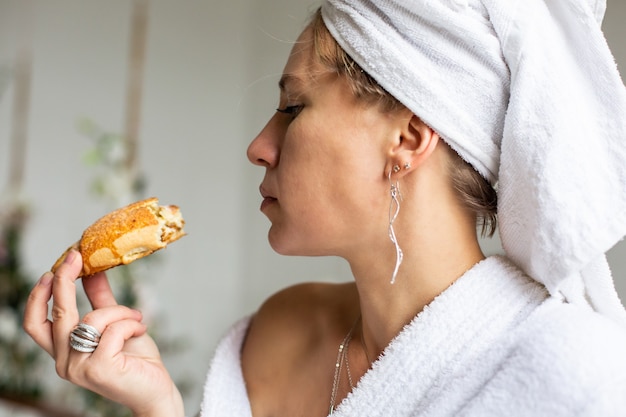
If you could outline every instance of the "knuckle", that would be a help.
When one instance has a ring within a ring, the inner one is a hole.
[[[96,324],[97,324],[95,320],[94,319],[92,312],[88,312],[90,313],[85,314],[81,320],[80,321],[85,324],[91,325],[92,326],[97,327]]]
[[[101,368],[97,366],[91,366],[86,368],[84,372],[84,377],[85,381],[91,385],[98,385],[102,383],[106,378],[103,376],[103,372]]]
[[[68,315],[68,313],[66,309],[57,304],[54,304],[51,310],[51,316],[53,321],[57,321],[65,319]]]
[[[80,320],[80,322],[93,327],[101,333],[102,333],[103,323],[102,317],[98,316],[97,312],[92,311],[84,315]]]
[[[63,379],[68,379],[68,374],[67,367],[62,363],[58,361],[55,364],[55,368],[57,375]]]
[[[22,324],[22,327],[25,332],[30,336],[32,336],[36,331],[36,325],[29,320],[27,320],[25,319]]]
[[[84,378],[85,371],[81,363],[82,362],[70,361],[67,366],[65,374],[65,379],[82,387]]]
[[[106,331],[108,336],[111,337],[119,337],[121,333],[120,325],[117,323],[112,323],[106,327]]]
[[[71,382],[76,383],[77,383],[78,377],[77,369],[73,366],[68,366],[64,378]]]
[[[40,298],[34,288],[29,294],[27,298],[27,304],[30,305],[38,303]]]

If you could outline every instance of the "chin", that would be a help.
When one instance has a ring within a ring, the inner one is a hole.
[[[320,236],[312,236],[312,230],[305,231],[301,229],[293,233],[285,233],[288,229],[279,227],[273,223],[268,232],[267,236],[270,247],[278,254],[288,256],[319,256],[336,255],[333,253],[329,253],[328,247],[315,245],[315,242],[327,242]]]
[[[280,236],[274,232],[270,228],[270,232],[268,234],[268,240],[271,247],[275,252],[281,255],[288,256],[314,256],[311,252],[294,243],[297,241],[293,238],[291,238],[284,236]]]
[[[269,243],[272,249],[277,253],[281,255],[290,256],[297,256],[302,254],[298,253],[289,245],[284,244],[284,242],[277,241],[270,238],[269,239]]]
[[[281,255],[286,256],[318,257],[323,256],[332,256],[335,254],[327,253],[323,252],[300,247],[294,247],[292,242],[288,242],[291,244],[281,244],[274,242],[270,239],[270,245],[275,252]]]

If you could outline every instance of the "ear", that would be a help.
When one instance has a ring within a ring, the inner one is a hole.
[[[401,117],[402,123],[399,127],[399,137],[390,151],[386,170],[386,174],[390,173],[397,178],[401,177],[407,173],[417,168],[427,160],[433,153],[440,139],[439,135],[429,126],[413,113],[405,117]]]

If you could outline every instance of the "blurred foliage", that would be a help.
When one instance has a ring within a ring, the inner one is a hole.
[[[102,200],[109,205],[108,209],[113,209],[144,197],[146,182],[142,174],[128,162],[129,154],[127,141],[122,135],[104,130],[90,119],[81,119],[78,124],[79,131],[91,141],[92,146],[83,156],[83,163],[93,171],[93,178],[90,186],[92,194],[97,198]]]
[[[42,397],[44,391],[40,376],[42,361],[45,354],[22,330],[24,308],[32,285],[32,279],[24,270],[21,254],[21,241],[28,217],[27,205],[16,197],[16,190],[10,188],[3,193],[0,203],[0,398],[13,398],[28,402],[37,401]],[[0,98],[3,98],[13,78],[13,69],[7,66],[0,66]]]
[[[25,205],[6,203],[4,207],[0,207],[0,396],[35,400],[41,398],[43,391],[40,374],[41,368],[41,360],[44,353],[22,330],[24,307],[32,286],[32,279],[24,272],[22,260],[20,255],[21,239],[27,218],[27,210]]]

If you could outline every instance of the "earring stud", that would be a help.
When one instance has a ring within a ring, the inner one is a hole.
[[[394,173],[396,173],[400,171],[400,166],[398,165],[394,165],[393,168],[392,167]]]
[[[411,164],[408,162],[407,161],[404,165],[404,169],[407,170],[411,168]]]

